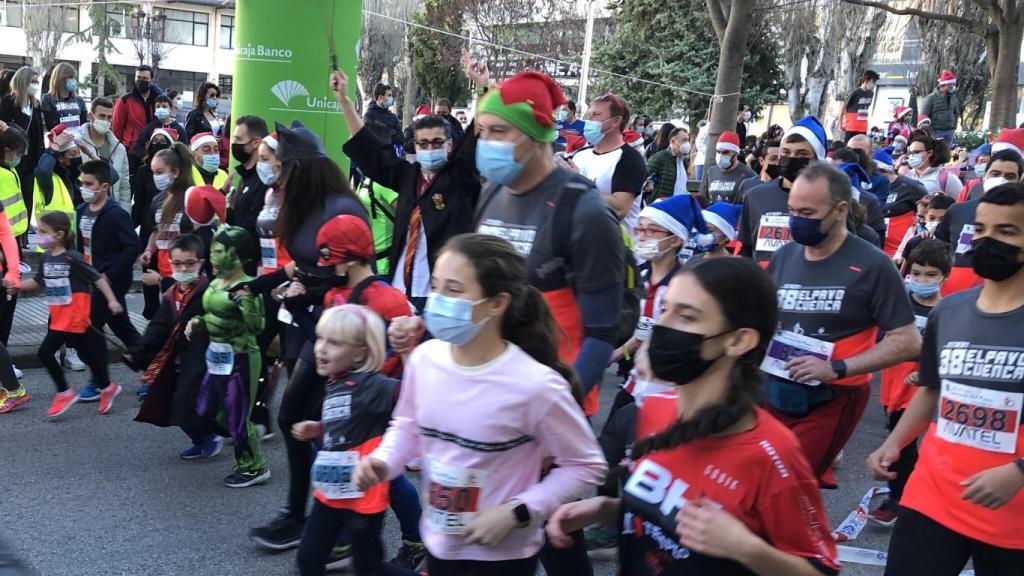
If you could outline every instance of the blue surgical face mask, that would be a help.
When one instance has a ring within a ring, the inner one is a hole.
[[[596,146],[604,138],[603,126],[603,122],[594,120],[586,120],[585,123],[583,135],[589,145]]]
[[[206,106],[210,109],[216,109],[218,106],[219,102],[217,98],[210,98],[206,100]]]
[[[732,164],[732,158],[725,154],[716,154],[716,163],[719,168],[723,170],[728,169]]]
[[[558,122],[563,123],[567,120],[569,115],[567,109],[562,109],[558,111],[556,118]]]
[[[974,172],[976,176],[980,178],[985,175],[986,169],[986,164],[976,164],[974,167]]]
[[[440,170],[448,161],[448,151],[443,147],[442,149],[426,150],[416,150],[416,160],[425,171],[436,172]]]
[[[178,272],[176,271],[171,273],[173,278],[178,284],[187,285],[191,283],[197,279],[199,275],[199,271],[189,272]]]
[[[394,98],[393,96],[389,96],[385,98],[384,105],[385,108],[390,108],[394,103]]]
[[[912,169],[916,169],[924,164],[924,152],[920,152],[916,153],[908,153],[908,164]]]
[[[518,163],[515,159],[516,143],[504,141],[478,140],[476,150],[476,165],[482,176],[490,182],[494,182],[503,185],[507,185],[514,181],[523,168],[523,164]]]
[[[263,184],[268,185],[268,186],[273,184],[277,181],[278,175],[274,173],[273,164],[266,162],[257,162],[256,171],[259,178]]]
[[[77,80],[72,78],[67,80],[66,79],[65,87],[67,91],[74,93],[77,89]]]
[[[156,118],[162,121],[166,119],[170,116],[170,109],[160,107],[154,110],[154,114]]]
[[[17,167],[20,163],[22,158],[22,155],[16,155],[11,158],[8,163],[8,167],[13,169]]]
[[[912,294],[922,297],[930,297],[939,292],[941,286],[941,282],[918,282],[912,279],[908,282],[908,288]]]
[[[173,181],[173,179],[170,174],[155,174],[153,177],[154,184],[157,189],[162,192],[169,189]]]
[[[204,154],[202,157],[202,169],[207,172],[213,172],[217,170],[219,166],[220,160],[219,154]]]
[[[437,339],[457,345],[464,345],[473,339],[490,317],[486,318],[478,324],[473,322],[472,317],[473,308],[487,298],[475,301],[448,297],[437,293],[431,293],[428,297],[423,316],[428,331]]]

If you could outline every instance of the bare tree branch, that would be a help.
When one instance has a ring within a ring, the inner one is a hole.
[[[727,25],[727,20],[721,0],[706,0],[707,5],[711,21],[719,42],[722,42]]]
[[[964,26],[981,36],[985,35],[988,29],[983,23],[975,21],[962,17],[950,14],[945,14],[914,8],[899,8],[883,2],[870,0],[842,0],[843,2],[866,7],[872,7],[881,9],[897,15],[905,15],[944,21]]]

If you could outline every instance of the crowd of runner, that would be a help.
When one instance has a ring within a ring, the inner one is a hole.
[[[38,356],[57,389],[45,414],[57,419],[79,402],[98,401],[98,414],[108,414],[123,386],[110,380],[104,325],[124,344],[123,362],[138,373],[139,422],[181,429],[188,438],[181,460],[214,459],[229,439],[236,459],[223,484],[236,489],[266,483],[272,478],[260,444],[279,430],[287,452],[288,499],[275,518],[249,532],[259,548],[296,549],[302,575],[349,563],[356,574],[505,575],[591,575],[587,550],[603,539],[617,545],[620,573],[628,575],[830,575],[841,569],[821,491],[839,486],[833,468],[868,407],[876,374],[890,434],[867,461],[868,473],[890,485],[887,497],[868,513],[872,522],[893,527],[886,575],[956,576],[970,560],[978,576],[1018,576],[1024,561],[1024,436],[1021,432],[1024,385],[1024,129],[1003,129],[992,143],[952,159],[952,131],[929,120],[900,107],[887,131],[869,130],[865,115],[878,75],[869,70],[843,110],[844,142],[830,142],[816,117],[747,137],[748,109],[709,151],[706,122],[692,140],[687,126],[655,126],[617,94],[592,99],[583,118],[551,77],[528,71],[491,86],[487,65],[466,55],[463,64],[477,91],[470,122],[441,100],[402,132],[390,86],[377,85],[365,114],[359,115],[342,71],[328,79],[351,137],[344,145],[353,179],[330,158],[319,137],[299,122],[273,127],[254,115],[223,122],[216,112],[220,88],[204,83],[185,122],[176,121],[177,100],[159,90],[150,68],[139,66],[133,91],[115,101],[96,97],[88,108],[76,92],[73,67],[57,65],[41,101],[39,74],[28,66],[15,73],[0,106],[0,242],[7,299],[0,300],[0,341],[6,343],[18,295],[43,291],[51,318]],[[0,412],[6,420],[32,416],[19,373],[0,344]],[[142,266],[148,324],[141,335],[127,319],[125,299],[136,263]],[[591,426],[610,365],[623,377],[607,421],[597,435]],[[399,555],[386,563],[381,530],[390,507],[403,533]],[[90,370],[89,385],[76,391],[63,371],[80,363]],[[943,72],[936,93],[948,108],[955,76]],[[274,383],[288,381],[273,422]],[[37,250],[35,270],[22,265],[28,250]]]

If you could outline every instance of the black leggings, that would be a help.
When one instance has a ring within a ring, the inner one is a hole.
[[[888,485],[890,489],[889,502],[898,503],[901,499],[907,482],[917,463],[919,456],[917,438],[902,449],[897,460],[890,465],[889,470],[897,475],[896,479],[889,481]],[[888,415],[887,427],[889,431],[894,430],[905,410],[899,410]]]
[[[313,366],[302,360],[298,360],[283,395],[277,419],[286,446],[290,475],[287,510],[291,516],[301,520],[304,516],[310,485],[310,474],[314,458],[313,443],[295,440],[291,434],[291,426],[304,420],[319,420],[324,393],[324,379],[317,375]]]
[[[56,385],[58,392],[65,392],[68,388],[67,381],[59,361],[55,356],[62,346],[66,345],[76,350],[80,358],[90,369],[96,386],[101,389],[106,388],[110,383],[106,353],[106,340],[91,330],[84,333],[75,333],[59,331],[50,329],[47,333],[37,352],[37,356],[46,369]]]
[[[6,391],[13,391],[19,389],[21,386],[13,370],[13,364],[6,346],[0,342],[0,384]]]
[[[950,530],[924,515],[902,506],[890,542],[885,576],[957,576],[966,565],[969,559],[973,559],[976,576],[1020,576],[1024,563],[1024,550],[1001,548],[983,543]]]
[[[352,568],[356,575],[379,576],[394,573],[384,564],[384,549],[381,541],[384,513],[368,514],[361,514],[345,509],[334,509],[317,500],[305,525],[300,545],[297,554],[297,563],[302,576],[312,575],[317,576],[326,574],[325,565],[337,541],[338,533],[346,527],[351,537],[353,563]]]
[[[432,576],[535,576],[538,562],[537,557],[521,559],[498,561],[454,560],[443,560],[428,554],[427,563],[427,573]]]

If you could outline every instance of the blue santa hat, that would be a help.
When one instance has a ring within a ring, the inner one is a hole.
[[[890,152],[889,152],[884,149],[879,149],[874,152],[873,159],[876,165],[877,166],[890,172],[894,172],[894,162]]]
[[[742,211],[742,205],[733,204],[723,201],[719,201],[710,206],[702,212],[704,219],[707,223],[716,227],[731,241],[735,241],[737,234],[736,226],[737,227]]]
[[[792,135],[799,135],[811,144],[816,153],[818,159],[822,160],[826,158],[828,143],[825,131],[819,120],[813,116],[807,116],[799,120],[784,133],[782,141],[785,142],[788,137]]]
[[[680,194],[660,201],[646,207],[640,212],[639,217],[648,219],[667,230],[672,234],[682,239],[684,243],[691,238],[691,231],[696,230],[695,241],[699,248],[707,248],[714,244],[714,236],[708,233],[707,226],[700,205],[695,197],[689,194]]]
[[[859,202],[860,194],[862,191],[870,188],[870,178],[862,166],[856,163],[841,163],[836,166],[841,169],[850,179],[853,191],[853,199]]]

